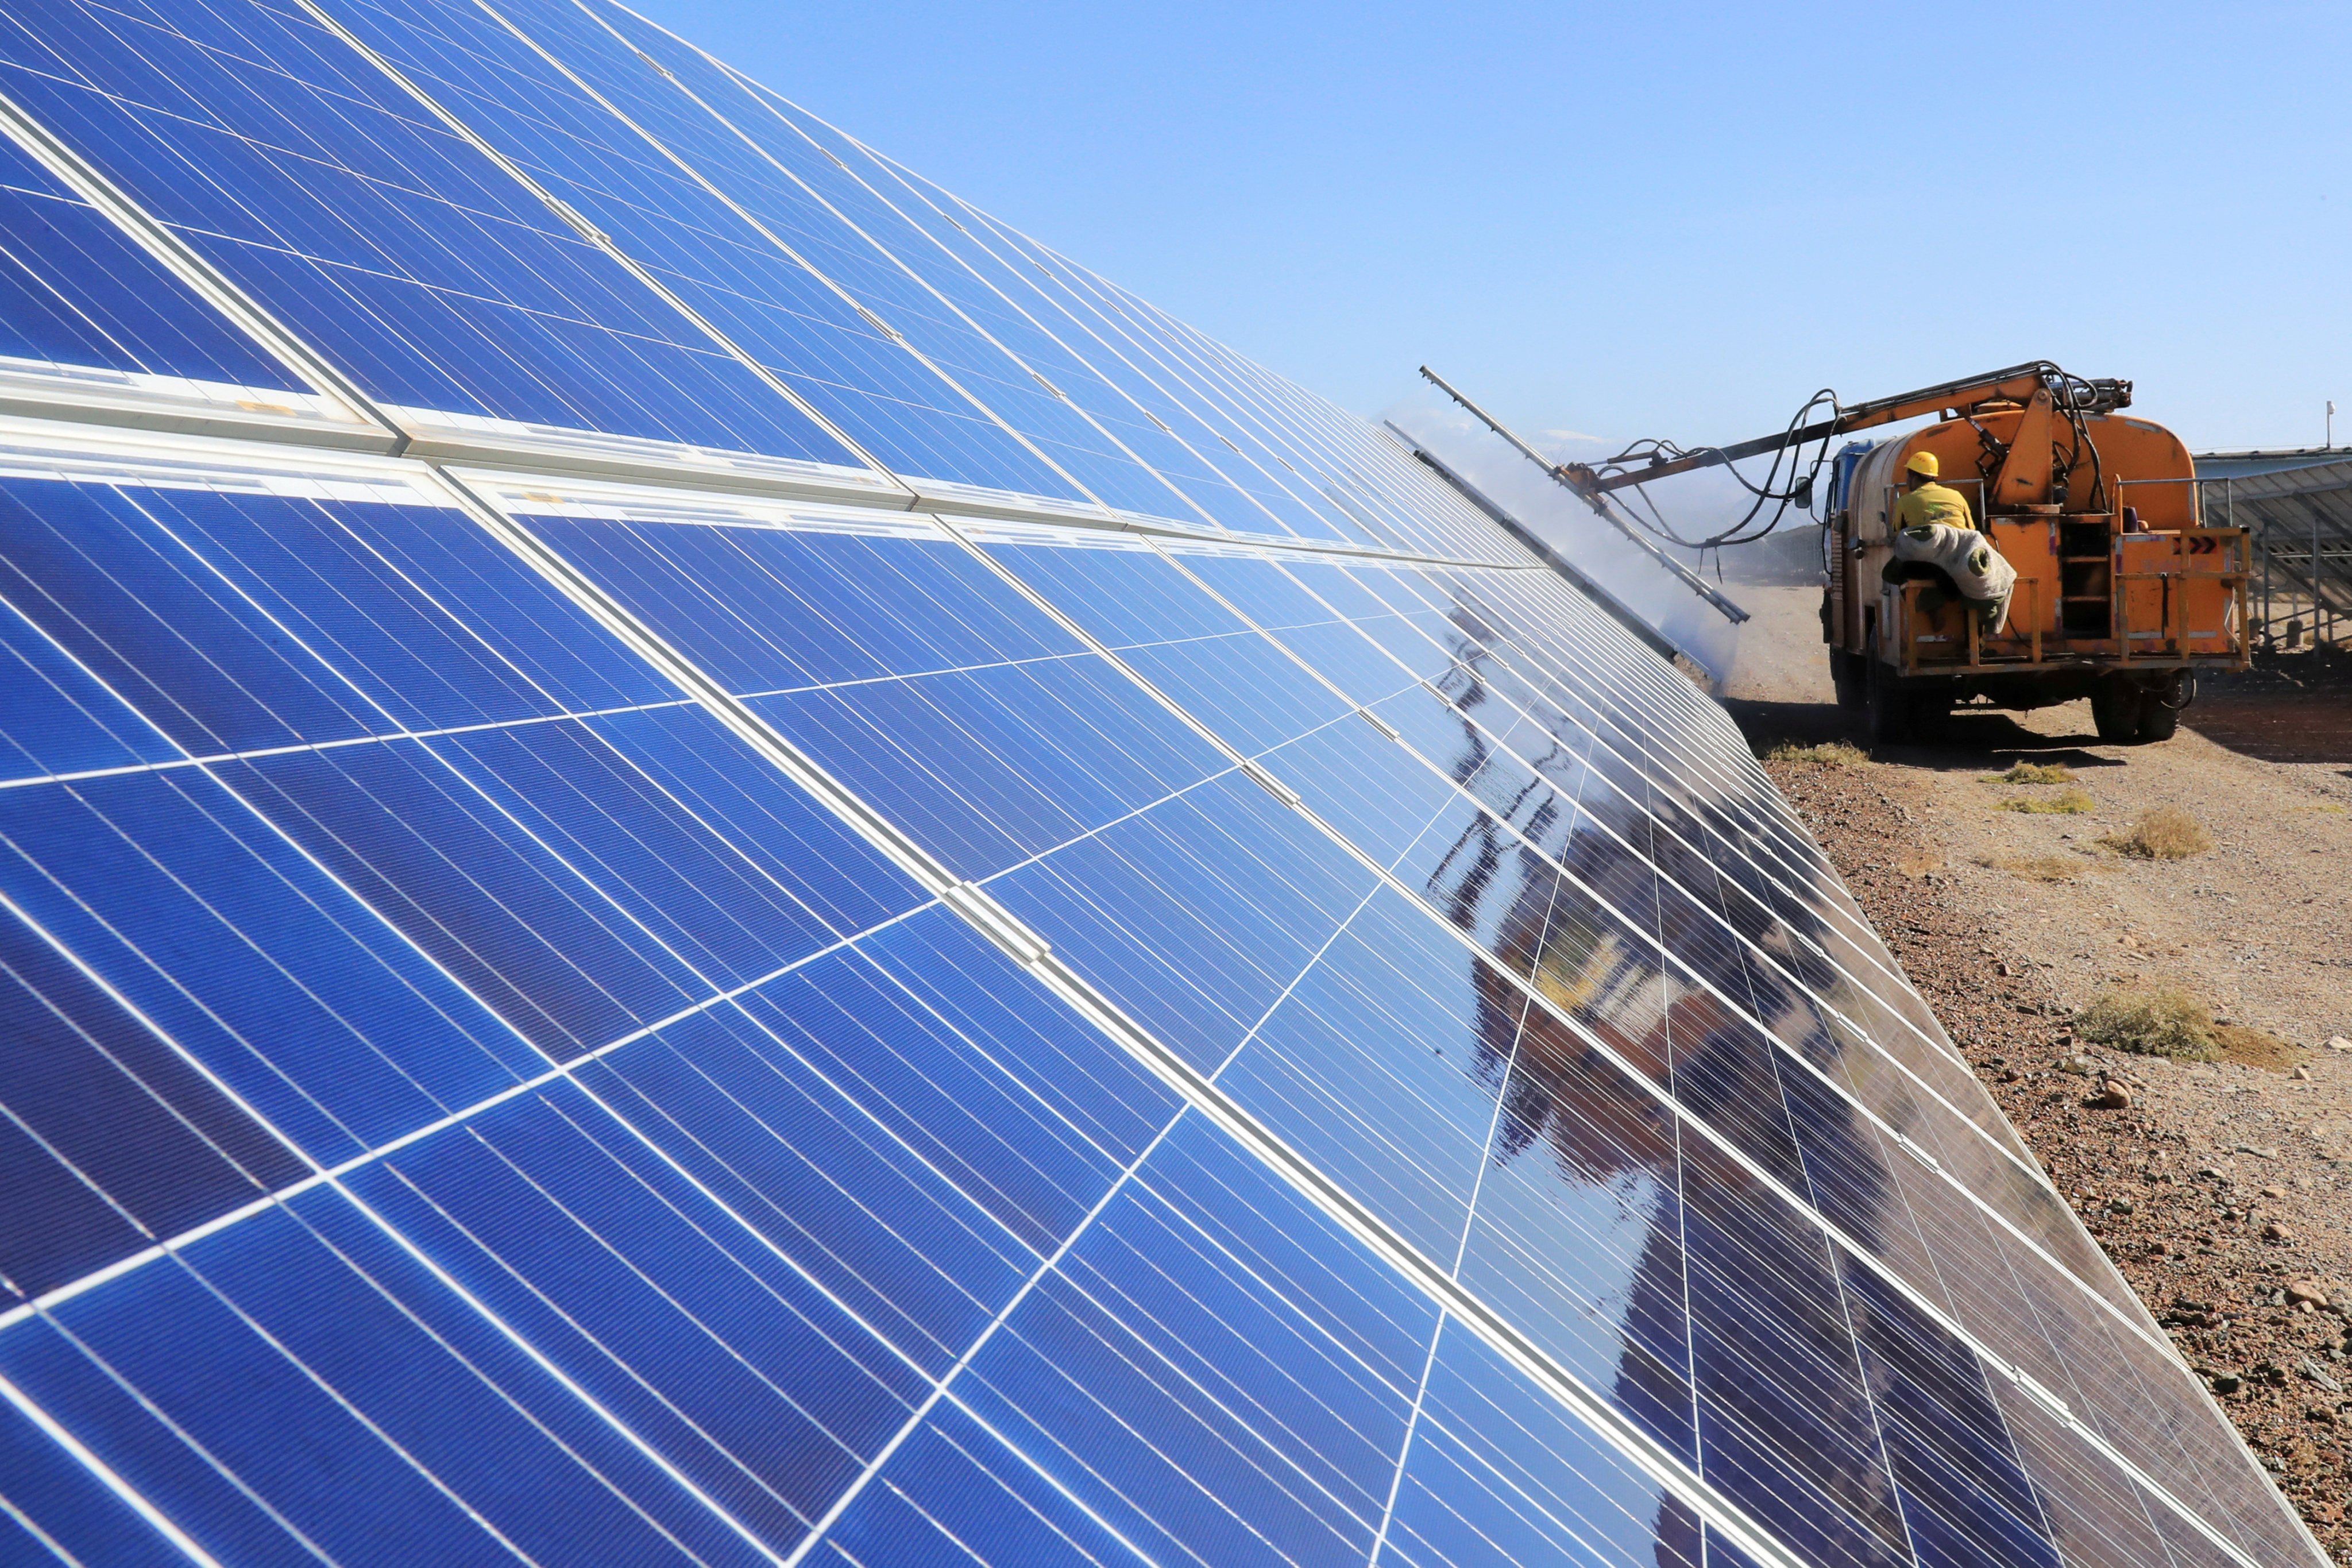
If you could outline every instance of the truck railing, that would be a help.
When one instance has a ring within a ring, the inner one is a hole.
[[[2192,476],[2150,479],[2134,479],[2116,478],[2107,481],[2109,488],[2116,491],[2116,504],[2119,512],[2126,503],[2123,492],[2132,487],[2154,486],[2158,487],[2177,486],[2185,488],[2191,528],[2202,529],[2205,525],[2205,512],[2201,482]],[[2167,530],[2147,530],[2143,531],[2170,531]]]
[[[2029,649],[2025,664],[2037,665],[2042,663],[2042,633],[2040,612],[2042,582],[2038,577],[2019,576],[2013,585],[2011,614],[2006,624],[2013,627],[2019,623],[2015,609],[2021,594],[2027,602],[2026,633],[2010,633],[1995,638],[1996,643],[2012,636]],[[1911,580],[1901,584],[1905,674],[1916,675],[1920,669],[1919,647],[1927,643],[1949,640],[1942,636],[1922,637],[1916,600],[1926,589],[1941,586],[1928,580]],[[1986,664],[1980,617],[1969,608],[1961,613],[1967,634],[1968,658],[1965,665],[1941,661],[1932,666],[1937,671],[1980,672],[2015,668],[2015,661]]]
[[[2231,587],[2229,624],[2219,634],[2237,646],[2221,651],[2244,654],[2247,641],[2249,567],[2245,529],[2194,529],[2167,531],[2178,542],[2173,559],[2183,563],[2182,569],[2126,572],[2121,569],[2121,542],[2112,583],[2112,624],[2117,630],[2117,663],[2126,666],[2147,661],[2135,657],[2133,630],[2126,623],[2125,610],[2129,583],[2156,582],[2165,585],[2164,600],[2156,631],[2169,650],[2163,662],[2195,657],[2190,646],[2194,633],[2188,624],[2190,596],[2186,585],[2198,581],[2218,582]],[[2224,563],[2220,570],[2190,570],[2185,564],[2194,557],[2213,554]],[[2119,542],[2147,538],[2150,534],[2117,535]],[[2232,625],[2237,636],[2230,638]]]
[[[2242,664],[2248,654],[2250,566],[2246,530],[2194,528],[2115,534],[2109,585],[2109,636],[2092,637],[2057,636],[2066,662],[2088,656],[2124,668],[2232,658]],[[2048,662],[2044,643],[2044,584],[2039,576],[2020,575],[2015,582],[2006,629],[1988,638],[1969,602],[1961,599],[1964,634],[1935,631],[1933,618],[1919,609],[1918,599],[1930,587],[1943,591],[1943,584],[1916,579],[1896,584],[1900,663],[1905,675],[1990,673],[2033,668]],[[2222,625],[2210,630],[2190,626],[2191,584],[2216,582],[2227,590]],[[2136,628],[2128,619],[2131,584],[2159,583],[2164,590],[2155,625]],[[2123,552],[2126,541],[2169,542],[2168,563],[2153,569],[2124,570]],[[1923,657],[1923,649],[1964,642],[1965,658]],[[2219,637],[2224,646],[2203,652],[2192,647],[2197,638]],[[2139,646],[2151,640],[2161,646],[2143,652]]]
[[[2056,513],[2000,513],[1994,521],[2012,521],[2026,515],[2053,517],[2065,521],[2089,521],[2111,515],[2119,516],[2125,502],[2122,492],[2129,487],[2154,486],[2185,487],[2192,528],[2204,528],[2203,485],[2212,483],[2189,477],[2149,479],[2108,479],[2105,485],[2115,493],[2115,512]],[[1937,481],[1949,488],[1973,491],[1971,513],[1980,527],[1987,518],[1983,491],[1985,480],[1978,477],[1958,476]],[[1888,536],[1893,535],[1895,509],[1904,492],[1902,485],[1890,483],[1880,487]],[[2144,527],[2142,531],[2173,531],[2167,528]]]

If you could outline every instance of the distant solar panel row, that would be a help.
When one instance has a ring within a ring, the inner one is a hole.
[[[244,1563],[2229,1564],[2319,1560],[2219,1413],[2024,1152],[1717,709],[1376,434],[924,184],[626,12],[598,4],[41,5],[0,18],[9,226],[0,252],[0,1560]]]

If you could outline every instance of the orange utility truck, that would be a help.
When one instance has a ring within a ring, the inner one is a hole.
[[[1895,741],[1930,734],[1958,703],[2024,710],[2088,697],[2101,740],[2129,743],[2169,739],[2203,669],[2242,669],[2249,659],[2246,531],[2205,526],[2192,458],[2181,440],[2158,423],[2128,416],[2130,383],[2077,378],[2043,361],[1837,411],[1836,418],[1738,447],[1706,449],[1619,472],[1561,475],[1595,502],[1609,489],[1931,414],[1937,422],[1876,443],[1850,443],[1832,461],[1820,513],[1825,587],[1821,618],[1839,702],[1865,710],[1874,740]],[[2004,624],[1988,632],[1971,605],[1927,574],[1894,572],[1890,522],[1913,457],[1932,453],[1942,482],[1965,496],[1976,524],[2017,574]]]

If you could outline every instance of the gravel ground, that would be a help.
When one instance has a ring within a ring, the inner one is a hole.
[[[2159,1319],[2331,1554],[2352,1565],[2352,685],[2336,664],[2284,660],[2268,672],[2209,686],[2174,742],[2143,749],[2099,745],[2083,703],[2029,715],[1963,717],[1945,744],[1889,750],[1857,766],[1769,756],[1777,747],[1848,736],[1848,722],[1829,701],[1811,589],[1751,586],[1732,591],[1753,612],[1727,704],[1904,965],[2075,1210]],[[2106,993],[2124,988],[2184,991],[2222,1023],[2227,1058],[2196,1063],[2092,1048],[2075,1036],[2074,1016]],[[2181,860],[2147,860],[2109,846],[2156,806],[2185,809],[2212,833],[2213,848]],[[2067,785],[2016,785],[1994,778],[2016,761],[2066,764],[2088,805],[2076,813],[2002,809],[2011,800],[2048,801]]]

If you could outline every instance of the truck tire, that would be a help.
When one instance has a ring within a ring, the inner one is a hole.
[[[1954,702],[1952,691],[1947,687],[1943,689],[1915,689],[1906,694],[1910,735],[1919,743],[1940,743],[1948,739],[1948,726]]]
[[[2100,741],[2113,744],[2131,744],[2141,741],[2142,710],[2145,705],[2141,690],[2125,679],[2108,679],[2094,690],[2091,700],[2095,726]]]
[[[1874,642],[1864,658],[1867,684],[1867,737],[1874,743],[1898,744],[1909,741],[1911,734],[1911,696],[1896,681],[1886,665],[1875,657]]]
[[[2142,692],[2136,737],[2142,742],[2161,742],[2172,739],[2177,732],[2181,713],[2193,695],[2194,687],[2186,678],[2177,677],[2166,686]]]
[[[2135,739],[2143,743],[2161,742],[2172,739],[2177,732],[2180,716],[2180,709],[2166,706],[2151,695],[2143,700]]]
[[[1837,704],[1841,709],[1856,710],[1866,706],[1868,699],[1867,669],[1862,658],[1843,650],[1832,648],[1828,651],[1830,671]]]

